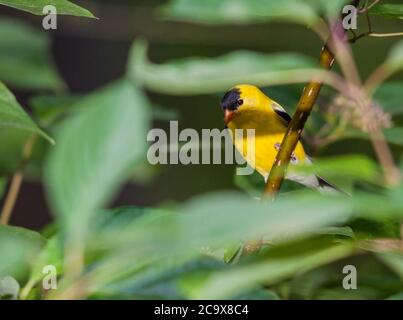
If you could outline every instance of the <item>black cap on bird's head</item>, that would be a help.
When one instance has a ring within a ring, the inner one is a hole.
[[[228,110],[235,111],[241,104],[239,103],[241,99],[240,98],[241,91],[237,88],[234,88],[227,92],[226,92],[221,101],[221,107],[223,111]]]
[[[224,120],[225,124],[227,124],[234,118],[236,110],[243,104],[243,100],[241,98],[241,93],[239,89],[237,88],[233,88],[224,95],[221,101],[221,107],[224,113]]]

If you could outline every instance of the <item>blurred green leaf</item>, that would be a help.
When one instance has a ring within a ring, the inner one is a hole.
[[[227,248],[224,253],[224,260],[226,263],[230,263],[234,261],[240,252],[240,251],[242,248],[242,244],[237,244]]]
[[[279,199],[274,203],[264,203],[257,201],[253,201],[247,196],[240,194],[225,194],[225,193],[200,197],[191,201],[177,213],[151,210],[145,215],[119,229],[118,233],[111,230],[104,232],[93,233],[88,245],[89,251],[107,250],[113,254],[102,263],[98,263],[98,267],[104,271],[94,270],[97,280],[94,285],[109,278],[126,272],[135,266],[134,261],[138,264],[144,261],[157,258],[163,260],[172,257],[182,258],[196,253],[202,249],[211,251],[228,246],[237,242],[251,240],[262,237],[272,242],[285,241],[306,235],[321,227],[330,226],[342,223],[347,220],[350,215],[351,204],[343,198],[332,197],[324,198],[315,194],[294,195],[283,199]]]
[[[403,67],[403,40],[401,40],[394,44],[394,45],[390,51],[386,60],[384,63],[390,71],[391,72],[395,72],[401,70]]]
[[[226,267],[224,263],[206,256],[192,258],[168,258],[154,261],[133,272],[130,276],[119,280],[105,287],[104,291],[111,293],[120,293],[131,294],[136,296],[151,297],[155,297],[167,299],[171,298],[180,299],[186,298],[186,292],[189,284],[188,280],[193,279],[193,275],[198,275],[206,273],[212,270],[220,270]]]
[[[358,239],[364,239],[369,240],[367,239],[392,238],[398,238],[400,234],[400,225],[398,220],[391,218],[392,219],[372,220],[362,219],[358,218],[348,224],[354,229],[355,234],[356,234]]]
[[[128,71],[131,77],[137,80],[149,89],[162,93],[184,95],[189,95],[211,93],[227,90],[234,85],[241,83],[252,83],[258,85],[272,85],[286,83],[294,83],[297,77],[302,77],[300,81],[307,81],[313,75],[321,72],[317,67],[317,63],[308,57],[295,53],[265,54],[243,51],[234,52],[217,58],[190,58],[158,65],[150,63],[147,58],[147,44],[142,41],[136,41],[133,47]]]
[[[123,206],[118,208],[103,210],[100,211],[97,218],[93,222],[91,225],[94,234],[99,232],[112,231],[117,231],[123,229],[128,224],[132,223],[137,219],[149,213],[152,209],[147,208],[143,207]]]
[[[23,276],[28,272],[30,264],[36,257],[42,248],[46,243],[45,239],[37,233],[26,229],[8,226],[0,226],[0,277],[11,276],[17,279]]]
[[[45,33],[39,31],[20,21],[16,20],[1,18],[0,23],[0,80],[10,85],[25,89],[40,90],[46,89],[55,90],[62,90],[65,86],[57,71],[50,53],[50,44],[49,39]]]
[[[65,0],[10,0],[0,0],[0,4],[18,9],[24,11],[37,15],[44,15],[43,11],[45,6],[50,5],[55,6],[57,10],[57,14],[64,15],[70,15],[83,17],[94,18],[93,14],[89,11],[69,1]]]
[[[314,232],[316,234],[325,235],[329,235],[340,236],[354,239],[355,238],[354,231],[349,227],[328,227],[326,228],[321,228]]]
[[[280,197],[274,202],[253,201],[246,195],[230,193],[224,193],[202,196],[190,201],[176,212],[153,209],[141,210],[134,208],[134,219],[130,219],[130,208],[124,208],[126,218],[119,220],[115,227],[109,228],[110,217],[100,224],[105,226],[92,233],[87,244],[88,254],[103,252],[103,258],[90,268],[88,275],[89,285],[92,289],[97,291],[119,282],[124,286],[125,280],[129,275],[135,288],[143,278],[141,274],[151,267],[170,259],[179,262],[198,255],[202,252],[212,252],[225,248],[234,243],[262,238],[269,243],[268,254],[272,251],[272,246],[279,247],[274,260],[260,261],[247,266],[252,268],[235,274],[245,276],[227,290],[216,290],[216,295],[240,295],[257,289],[257,285],[263,281],[276,282],[289,277],[304,270],[308,270],[349,255],[353,252],[351,245],[344,244],[355,239],[350,228],[336,228],[357,217],[382,220],[393,217],[397,220],[403,218],[403,204],[399,190],[393,190],[390,194],[378,195],[363,193],[352,197],[332,195],[322,195],[308,191],[294,193],[284,197]],[[212,277],[197,272],[194,276],[190,275],[190,279],[199,279],[189,294],[191,298],[208,296],[203,287],[213,279],[218,281],[222,276]],[[299,241],[310,234],[320,239],[312,244]],[[161,290],[172,290],[171,286],[166,287],[161,282],[157,287]],[[233,269],[222,271],[223,276],[232,275]],[[284,249],[292,240],[296,240],[289,251]],[[233,281],[232,276],[228,281]]]
[[[197,248],[208,248],[212,250],[229,246],[240,241],[247,241],[262,237],[271,242],[281,242],[318,232],[321,228],[338,226],[352,219],[358,218],[375,219],[379,220],[392,218],[399,219],[403,216],[403,202],[400,197],[401,189],[391,189],[387,194],[358,193],[352,197],[341,195],[322,195],[309,190],[299,191],[277,199],[274,203],[270,202],[251,200],[249,196],[236,193],[221,193],[202,196],[195,198],[180,209],[179,213],[151,209],[145,216],[125,225],[118,234],[114,232],[98,232],[90,242],[89,248],[119,248],[124,251],[127,257],[131,251],[135,256],[151,252],[164,254],[168,252],[184,254],[193,252]]]
[[[0,128],[0,175],[9,176],[13,174],[19,167],[23,158],[22,153],[24,145],[30,138],[32,134],[23,130],[12,128]],[[46,139],[38,139],[36,142],[30,158],[30,161],[26,164],[24,172],[25,172],[24,176],[31,181],[36,180],[41,177],[41,171],[44,157],[48,149],[54,147]]]
[[[9,175],[14,173],[17,169],[19,165],[21,158],[22,150],[24,143],[30,138],[30,133],[18,129],[0,128],[0,155],[1,153],[0,162],[0,174],[5,175]]]
[[[17,101],[14,96],[7,88],[7,87],[0,83],[0,128],[14,128],[38,134],[53,144],[53,141],[47,134],[40,129],[28,115],[20,105]]]
[[[385,17],[388,18],[403,19],[403,5],[399,4],[387,4],[381,3],[374,6],[369,10],[369,14],[376,15],[380,15]]]
[[[374,99],[380,103],[384,111],[389,113],[393,115],[398,115],[403,114],[403,82],[386,82],[381,85],[377,90],[374,95]]]
[[[301,300],[341,299],[342,300],[367,299],[383,299],[388,296],[401,289],[401,280],[397,277],[372,255],[361,251],[359,255],[355,255],[334,263],[317,268],[306,273],[300,273],[285,283],[283,291],[287,292],[286,298],[292,300],[296,299]],[[358,272],[358,285],[356,290],[345,290],[342,285],[343,279],[346,275],[342,271],[345,265],[354,265]]]
[[[338,244],[320,239],[322,243],[318,243],[318,240],[312,242],[306,241],[299,243],[294,243],[280,247],[269,249],[264,257],[255,262],[237,266],[231,269],[211,274],[205,283],[198,290],[193,292],[190,298],[201,299],[205,298],[214,299],[220,299],[231,298],[243,292],[246,292],[262,284],[266,285],[272,285],[291,276],[296,273],[300,273],[348,256],[354,252],[354,246],[351,244]]]
[[[246,1],[240,0],[205,0],[201,1],[195,0],[172,0],[169,4],[162,9],[162,13],[170,19],[194,23],[213,24],[236,24],[259,23],[273,21],[283,21],[300,23],[305,24],[312,24],[318,21],[321,14],[326,13],[334,16],[339,13],[343,5],[349,1],[345,0],[335,0],[331,1],[323,0],[284,0],[280,1],[274,0],[250,0]]]
[[[64,95],[51,95],[39,95],[34,97],[29,100],[29,104],[33,111],[35,116],[42,125],[47,126],[53,123],[57,120],[62,117],[65,113],[71,111],[73,106],[76,106],[78,101],[82,98],[81,96],[62,94]]]
[[[131,170],[142,161],[147,146],[146,139],[147,131],[150,125],[150,113],[147,101],[140,91],[125,79],[98,91],[86,98],[79,101],[74,114],[64,122],[57,134],[58,143],[51,153],[46,166],[46,183],[51,202],[55,212],[61,220],[65,229],[72,235],[76,233],[82,236],[85,231],[89,220],[94,212],[108,203],[128,176]]]
[[[377,254],[378,258],[386,264],[390,268],[402,279],[402,284],[403,282],[403,253],[399,252],[385,252],[383,253],[379,253]]]
[[[391,127],[393,128],[388,128],[384,129],[384,135],[387,142],[398,145],[403,145],[403,128],[399,127]],[[349,130],[344,133],[344,134],[342,138],[345,139],[349,138],[370,139],[369,135],[367,133],[357,130]]]
[[[63,249],[61,243],[57,237],[53,237],[47,241],[47,243],[42,250],[34,260],[32,266],[28,282],[31,285],[33,285],[39,281],[44,277],[43,268],[48,265],[51,265],[55,267],[59,276],[63,273]]]
[[[258,289],[258,290],[247,293],[237,297],[237,299],[244,300],[280,300],[280,299],[277,293],[271,290],[265,289]]]
[[[385,300],[403,300],[403,291],[386,298],[388,299]]]
[[[384,129],[384,132],[386,140],[391,143],[398,145],[403,145],[403,128],[401,127],[394,127],[390,128]]]
[[[20,288],[19,283],[12,277],[8,276],[6,277],[0,278],[0,300],[17,300]]]

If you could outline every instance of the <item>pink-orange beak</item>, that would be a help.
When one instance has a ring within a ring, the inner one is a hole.
[[[227,109],[225,109],[224,114],[224,122],[226,125],[235,117],[236,113],[236,111],[232,111]]]

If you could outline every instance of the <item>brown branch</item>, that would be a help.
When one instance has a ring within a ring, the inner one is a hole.
[[[272,198],[277,194],[280,189],[285,176],[288,165],[292,154],[299,141],[306,122],[315,103],[322,87],[322,82],[314,80],[306,86],[298,103],[297,108],[294,114],[285,134],[279,150],[277,154],[276,159],[271,169],[270,174],[265,187],[264,194]],[[330,69],[334,63],[335,57],[329,46],[337,42],[338,38],[345,38],[345,31],[342,25],[342,21],[340,18],[332,28],[331,37],[322,49],[320,56],[319,62],[322,67],[326,69]],[[355,0],[351,3],[356,7],[359,5],[359,0]]]
[[[265,190],[266,195],[273,196],[278,192],[282,184],[285,175],[286,169],[291,157],[291,155],[297,145],[300,138],[306,122],[315,103],[322,86],[322,82],[311,82],[305,87],[294,114],[283,140],[275,161],[269,175]],[[322,49],[320,57],[320,65],[328,70],[332,67],[334,60],[334,55],[326,44]]]
[[[37,138],[37,134],[33,134],[26,142],[23,148],[22,155],[22,159],[18,169],[13,176],[10,185],[8,193],[6,197],[2,211],[0,217],[0,225],[6,225],[9,223],[11,216],[13,210],[23,181],[24,171],[26,165],[32,153],[33,148]]]

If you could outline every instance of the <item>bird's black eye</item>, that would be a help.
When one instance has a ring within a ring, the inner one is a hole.
[[[239,106],[243,105],[244,101],[243,99],[238,99],[237,102]]]

